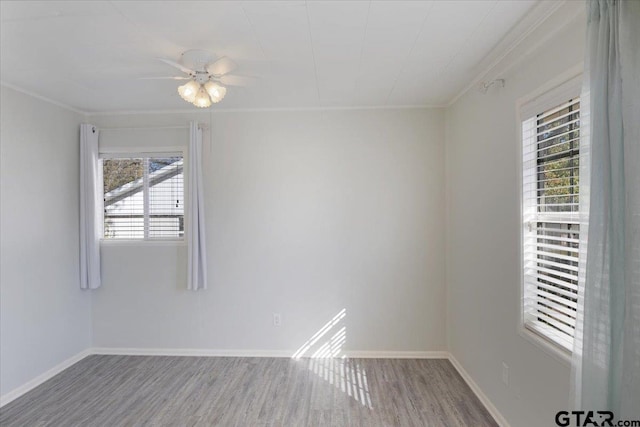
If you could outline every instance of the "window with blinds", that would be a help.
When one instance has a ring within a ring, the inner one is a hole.
[[[184,193],[183,160],[182,154],[175,153],[174,154],[151,155],[137,154],[133,156],[103,155],[101,160],[103,173],[104,205],[104,239],[143,239],[147,240],[160,239],[182,239],[184,235]]]
[[[571,351],[576,322],[580,224],[579,219],[580,145],[580,98],[573,97],[529,117],[522,124],[523,154],[523,298],[523,319],[525,327],[541,335],[567,350]]]

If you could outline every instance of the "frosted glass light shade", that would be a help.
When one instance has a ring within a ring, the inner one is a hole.
[[[195,100],[198,93],[199,87],[198,83],[192,80],[191,80],[184,85],[178,87],[178,93],[185,101],[193,103]]]
[[[223,99],[226,94],[226,88],[223,86],[217,83],[210,81],[205,84],[205,88],[210,97],[212,102],[215,103],[219,102]]]
[[[211,106],[212,102],[207,92],[204,87],[205,86],[200,86],[200,88],[197,93],[193,102],[193,104],[197,107],[202,108],[206,108],[210,106]]]

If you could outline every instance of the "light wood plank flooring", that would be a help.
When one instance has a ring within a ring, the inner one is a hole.
[[[350,359],[314,359],[199,357],[109,356],[94,355],[84,359],[33,390],[0,409],[0,426],[11,426],[280,426],[497,426],[494,421],[448,360]]]

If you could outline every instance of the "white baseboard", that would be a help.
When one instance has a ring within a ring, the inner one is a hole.
[[[205,349],[189,349],[167,348],[127,348],[105,347],[92,348],[92,354],[107,355],[123,355],[146,356],[189,356],[212,357],[290,357],[295,351],[267,350],[249,350]]]
[[[449,360],[485,407],[500,427],[511,427],[507,421],[473,379],[452,354],[449,353]]]
[[[346,351],[345,355],[350,358],[367,358],[390,359],[448,359],[449,353],[445,351]]]
[[[14,400],[28,392],[71,366],[93,353],[90,349],[86,349],[55,366],[47,371],[24,384],[5,394],[0,397],[0,408]]]
[[[134,355],[157,356],[193,356],[216,357],[277,357],[290,358],[297,351],[275,350],[262,350],[194,349],[158,348],[125,348],[101,347],[92,349],[92,354],[111,355]],[[429,359],[438,358],[447,359],[449,355],[448,352],[442,351],[345,351],[345,356],[351,358],[381,358],[404,359]]]

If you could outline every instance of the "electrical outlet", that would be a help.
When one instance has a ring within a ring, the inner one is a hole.
[[[502,362],[502,382],[506,385],[508,386],[509,382],[509,369],[508,365],[504,362]]]
[[[273,326],[278,327],[282,326],[281,325],[281,314],[279,313],[273,313]]]

